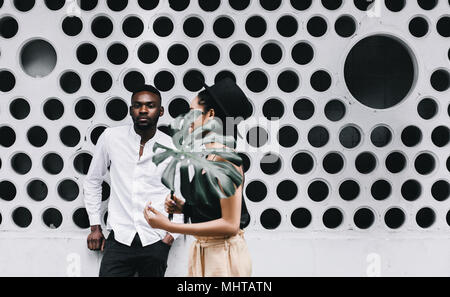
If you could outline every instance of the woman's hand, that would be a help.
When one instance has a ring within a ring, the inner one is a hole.
[[[170,222],[168,218],[163,214],[159,212],[151,206],[151,202],[149,202],[146,206],[144,210],[144,215],[146,220],[150,226],[154,228],[159,229],[167,230],[167,229],[170,224]]]
[[[165,204],[165,211],[170,214],[181,214],[183,210],[184,204],[185,202],[181,199],[173,195],[173,199],[171,199],[171,195],[170,194],[166,197]]]

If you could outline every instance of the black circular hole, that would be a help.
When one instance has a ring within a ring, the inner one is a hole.
[[[326,172],[330,174],[336,174],[342,170],[344,166],[344,160],[342,156],[338,153],[328,153],[324,158],[322,164],[323,162],[323,167]]]
[[[384,126],[378,126],[372,131],[371,136],[371,142],[377,147],[382,147],[386,146],[391,142],[392,138],[392,133],[389,128],[388,128]]]
[[[392,188],[389,182],[385,180],[376,180],[371,187],[371,193],[374,199],[380,201],[387,199],[391,194],[392,190]]]
[[[65,4],[65,0],[45,0],[45,3],[47,7],[51,10],[55,11],[61,9]]]
[[[408,201],[415,201],[421,196],[422,192],[422,187],[420,183],[416,180],[411,180],[404,182],[401,188],[401,193],[403,198]]]
[[[309,185],[307,190],[309,198],[314,201],[316,202],[320,202],[324,201],[328,197],[330,190],[328,186],[325,182],[320,180],[315,180],[317,181],[314,181]]]
[[[267,195],[267,188],[263,182],[259,181],[252,181],[247,185],[246,190],[246,196],[250,201],[255,202],[259,202],[265,199]]]
[[[85,208],[78,208],[73,214],[72,219],[75,225],[82,229],[86,229],[90,227],[89,218],[87,212]]]
[[[450,17],[446,16],[439,19],[436,26],[438,33],[443,37],[450,37]]]
[[[170,47],[167,53],[168,60],[173,64],[179,66],[185,64],[189,57],[189,52],[187,48],[184,45],[180,44],[175,44]]]
[[[433,129],[431,137],[433,144],[437,146],[438,147],[444,147],[449,143],[450,139],[450,129],[446,126],[439,126],[434,129]]]
[[[27,133],[27,138],[31,145],[32,145],[36,147],[40,147],[44,146],[47,142],[48,138],[48,135],[45,129],[39,126],[35,126],[31,128],[30,128]]]
[[[190,18],[186,19],[183,25],[183,29],[186,35],[192,38],[194,38],[198,37],[203,33],[204,29],[204,25],[201,19],[196,17],[188,17]]]
[[[263,114],[267,119],[272,120],[277,120],[283,117],[285,110],[283,103],[280,100],[273,98],[266,101],[263,106]]]
[[[314,51],[312,47],[312,46],[305,42],[300,42],[293,47],[291,54],[294,61],[295,62],[300,65],[305,65],[311,62],[314,56]]]
[[[238,154],[242,159],[244,172],[247,172],[251,165],[251,162],[249,157],[246,153],[240,152]]]
[[[43,111],[46,117],[50,120],[57,120],[61,118],[63,116],[64,112],[64,106],[62,102],[57,99],[50,99],[45,103],[43,107]]]
[[[260,147],[264,145],[268,142],[269,138],[268,132],[263,128],[261,127],[252,127],[248,132],[246,137],[247,141],[251,146],[256,147]]]
[[[127,37],[134,38],[138,37],[143,33],[144,29],[144,24],[141,19],[135,16],[132,16],[125,19],[122,25],[122,30]]]
[[[325,227],[329,229],[335,229],[339,227],[342,224],[343,220],[343,214],[339,209],[335,208],[329,208],[323,215],[322,220]]]
[[[92,33],[98,38],[105,38],[111,35],[111,34],[113,30],[113,24],[109,17],[103,16],[98,16],[92,21],[91,28]]]
[[[402,130],[401,139],[404,145],[408,147],[412,147],[417,145],[421,142],[422,138],[422,133],[420,129],[416,126],[409,126]]]
[[[343,182],[342,182],[339,187],[339,194],[342,199],[346,201],[352,201],[356,199],[359,196],[360,192],[360,187],[358,183],[356,181],[352,180],[347,180]]]
[[[412,19],[409,24],[409,30],[412,35],[419,38],[424,36],[428,33],[429,27],[428,23],[426,19],[422,17],[416,17]]]
[[[107,5],[111,10],[116,12],[124,10],[127,6],[128,4],[128,0],[107,0]]]
[[[297,118],[301,120],[307,120],[311,118],[314,114],[315,110],[314,104],[308,99],[304,98],[303,99],[299,99],[294,105],[294,113]]]
[[[27,208],[23,207],[19,207],[15,209],[12,214],[12,218],[14,222],[18,227],[24,228],[28,227],[31,224],[32,220],[32,215],[30,211]]]
[[[91,78],[91,85],[94,90],[100,93],[104,93],[110,90],[112,86],[113,82],[111,75],[108,72],[101,70],[94,73]]]
[[[291,180],[284,180],[278,184],[276,191],[279,198],[284,201],[290,201],[294,199],[297,195],[298,191],[297,185]]]
[[[220,72],[215,76],[214,82],[217,83],[222,80],[226,78],[230,78],[231,79],[236,83],[236,78],[234,74],[230,71],[225,70]]]
[[[90,11],[97,7],[98,1],[98,0],[77,0],[78,5],[81,9],[85,11]]]
[[[137,71],[130,71],[124,76],[123,83],[125,87],[129,92],[133,92],[140,86],[144,84],[145,84],[145,78],[142,73],[141,73]]]
[[[34,78],[38,78],[47,76],[52,72],[56,65],[57,59],[57,55],[55,50],[53,46],[48,42],[44,40],[40,39],[34,39],[34,40],[27,42],[22,48],[20,52],[20,63],[25,73]]]
[[[363,39],[356,44],[351,50],[346,59],[344,72],[346,84],[352,95],[361,103],[366,106],[377,109],[386,109],[398,104],[405,98],[411,89],[414,83],[415,71],[413,59],[406,45],[393,37],[382,35],[375,35]]]
[[[7,126],[1,126],[0,129],[0,145],[7,148],[11,147],[15,142],[16,140],[16,135],[15,131],[11,128]]]
[[[124,45],[119,43],[115,43],[108,48],[107,53],[108,60],[113,64],[118,65],[120,65],[126,62],[128,58],[128,49]]]
[[[317,148],[325,146],[329,141],[330,138],[328,130],[324,127],[320,126],[316,126],[311,129],[308,133],[308,141],[312,146]]]
[[[16,153],[11,159],[11,166],[13,170],[17,173],[22,175],[26,174],[30,171],[32,167],[32,163],[31,159],[27,154],[23,153]]]
[[[427,175],[431,173],[435,168],[435,164],[436,162],[434,158],[431,154],[427,153],[420,153],[422,154],[418,155],[414,162],[415,168],[418,173],[422,175]]]
[[[282,1],[280,0],[259,0],[260,4],[264,9],[269,11],[273,11],[279,8],[281,4]]]
[[[0,198],[6,201],[11,201],[16,197],[17,191],[17,190],[14,184],[9,181],[8,181],[5,180],[0,182]]]
[[[229,5],[235,10],[241,11],[242,10],[246,9],[249,5],[250,4],[250,0],[229,0]]]
[[[174,87],[175,83],[175,78],[171,72],[167,71],[161,71],[156,74],[154,79],[154,83],[158,90],[165,92],[169,91]]]
[[[75,113],[77,117],[83,120],[87,120],[92,118],[95,114],[96,108],[94,104],[91,100],[87,99],[81,99],[76,103],[75,108]]]
[[[266,74],[263,71],[259,70],[254,70],[247,75],[246,82],[247,88],[251,91],[255,93],[259,93],[263,91],[267,88],[268,84],[268,78]]]
[[[169,113],[172,118],[175,118],[181,115],[183,115],[190,111],[190,106],[188,102],[184,99],[180,98],[175,98],[177,99],[172,100],[169,105]]]
[[[54,208],[50,208],[46,210],[45,210],[42,216],[43,221],[45,225],[51,229],[56,229],[60,227],[62,223],[63,219],[62,215],[60,211]]]
[[[161,37],[166,37],[170,35],[173,31],[174,27],[174,25],[171,19],[167,17],[159,17],[159,18],[155,20],[153,25],[153,29],[156,34]]]
[[[0,70],[0,91],[5,93],[10,91],[15,87],[16,81],[15,77],[10,71],[6,70],[2,70],[1,72]]]
[[[64,161],[63,160],[58,154],[54,153],[49,153],[43,158],[42,163],[42,165],[46,172],[52,175],[56,175],[60,173],[63,169],[64,165]]]
[[[309,226],[312,220],[312,215],[310,211],[308,209],[304,208],[298,208],[292,213],[291,218],[291,222],[294,227],[299,228],[305,228]]]
[[[417,0],[418,4],[422,9],[427,10],[431,10],[435,8],[438,3],[438,0]]]
[[[326,9],[331,10],[335,10],[341,7],[343,1],[341,0],[321,0],[322,4]]]
[[[83,24],[81,19],[75,16],[68,16],[63,20],[62,25],[62,29],[65,34],[69,36],[75,36],[79,34],[83,28]]]
[[[352,36],[356,31],[356,23],[352,16],[341,16],[336,20],[335,25],[335,30],[338,35],[345,38]]]
[[[141,61],[146,64],[150,64],[155,62],[158,59],[159,55],[159,50],[157,46],[155,44],[151,43],[144,43],[139,47],[138,52],[138,56],[140,60]]]
[[[13,3],[16,9],[20,10],[18,11],[26,12],[30,10],[34,7],[35,3],[35,0],[14,0]]]
[[[395,152],[391,153],[387,156],[385,161],[385,165],[389,172],[396,174],[404,170],[406,166],[407,160],[406,162],[406,158],[402,153],[398,152]]]
[[[390,208],[386,213],[384,217],[384,220],[387,226],[392,229],[397,229],[401,227],[405,222],[406,218],[405,214],[401,209],[397,208]]]
[[[201,63],[206,66],[212,66],[216,64],[219,61],[220,57],[220,52],[218,48],[213,44],[208,43],[201,46],[198,52],[198,58]]]
[[[416,221],[418,225],[419,226],[424,229],[431,227],[434,223],[436,219],[436,215],[434,211],[430,208],[426,207],[419,210],[416,215]]]
[[[268,44],[264,45],[261,51],[261,56],[264,62],[268,64],[272,65],[276,64],[281,61],[283,54],[283,52],[281,48],[278,44],[274,43],[266,43]]]
[[[311,77],[310,82],[313,89],[319,92],[323,92],[329,89],[331,85],[332,81],[331,77],[329,73],[323,70],[319,70],[319,71],[314,72]]]
[[[312,0],[290,0],[290,2],[293,8],[297,10],[302,11],[306,10],[311,7],[312,3]]]
[[[441,202],[447,200],[450,196],[450,183],[444,180],[439,180],[432,185],[431,192],[434,199]]]
[[[319,16],[315,16],[310,19],[307,24],[307,29],[310,35],[314,37],[320,37],[324,35],[327,31],[328,27],[327,23],[324,18],[323,18]]]
[[[14,37],[17,33],[19,28],[18,22],[12,17],[10,16],[7,16],[0,18],[0,36],[7,39]]]
[[[13,100],[10,105],[10,112],[13,117],[18,120],[22,120],[26,118],[30,113],[30,105],[27,100],[26,100],[22,98],[18,98]]]
[[[298,76],[294,71],[288,70],[287,71],[283,71],[278,77],[277,82],[278,86],[282,91],[287,93],[291,93],[298,89],[300,82],[300,80]]]
[[[73,161],[73,165],[76,171],[81,174],[84,175],[85,175],[88,173],[89,169],[92,159],[92,155],[88,153],[80,153],[75,157]]]
[[[432,86],[436,91],[443,92],[449,89],[450,85],[450,74],[448,71],[444,70],[440,69],[442,70],[437,70],[432,74],[431,79],[431,84]]]
[[[60,85],[63,91],[69,94],[71,94],[75,93],[80,89],[81,85],[81,80],[80,76],[76,73],[72,71],[66,71],[60,78]]]
[[[360,154],[356,158],[355,162],[355,166],[358,171],[359,172],[363,174],[368,174],[374,170],[375,170],[377,163],[375,156],[372,153],[368,152],[364,152]]]
[[[388,9],[393,12],[399,12],[405,7],[406,1],[404,0],[385,0],[385,4]]]
[[[362,11],[366,11],[370,9],[373,5],[375,2],[375,0],[353,0],[355,7]]]
[[[205,78],[204,76],[199,70],[193,69],[194,70],[189,70],[184,76],[183,80],[183,84],[186,89],[192,92],[196,92],[202,89],[203,87],[203,83],[205,82]]]
[[[291,37],[295,35],[297,33],[298,29],[298,23],[295,17],[287,15],[280,18],[277,23],[277,30],[280,35],[284,37]]]
[[[83,43],[85,44],[81,44],[77,49],[77,53],[76,51],[78,61],[84,65],[88,65],[94,63],[97,58],[98,54],[97,50],[95,46],[89,43]]]
[[[186,9],[189,5],[190,4],[190,0],[169,0],[169,2],[170,8],[176,11],[182,11]]]
[[[278,140],[281,146],[288,148],[293,147],[298,141],[299,136],[297,131],[294,127],[290,126],[284,126],[279,130],[278,135]]]
[[[252,37],[257,38],[262,37],[266,32],[267,28],[267,24],[263,17],[259,16],[252,16],[246,21],[245,28],[248,35]]]
[[[30,182],[29,182],[27,186],[27,192],[28,196],[34,200],[39,202],[45,200],[48,194],[48,188],[44,181],[38,180],[34,180]]]
[[[277,228],[281,223],[281,216],[279,212],[277,210],[273,209],[267,209],[261,214],[260,221],[262,226],[266,229],[272,230]]]
[[[239,66],[243,66],[249,63],[252,57],[252,52],[250,48],[250,47],[245,44],[241,43],[239,43],[234,45],[231,49],[229,54],[230,56],[231,61],[235,64]]]
[[[430,98],[423,98],[419,103],[417,109],[417,111],[420,117],[426,120],[428,120],[432,118],[437,115],[438,110],[438,106],[435,100],[434,100]]]
[[[108,127],[102,126],[98,126],[91,131],[90,136],[91,142],[95,145],[96,145],[98,140],[103,133],[106,129]]]
[[[138,0],[138,3],[141,8],[145,10],[152,10],[156,8],[159,4],[159,0]]]
[[[68,201],[73,201],[78,197],[80,190],[78,185],[75,181],[68,179],[66,179],[59,183],[57,190],[58,194],[63,200]]]
[[[311,172],[314,166],[314,160],[311,155],[305,152],[303,152],[295,155],[293,159],[291,164],[294,171],[299,174],[306,174],[310,172]]]
[[[201,9],[207,12],[212,12],[218,9],[221,3],[221,0],[199,0],[199,5]]]
[[[81,136],[81,135],[77,128],[73,126],[66,126],[60,131],[59,135],[62,142],[65,146],[71,147],[75,147],[80,142]]]
[[[371,210],[367,208],[361,208],[355,212],[354,217],[353,219],[356,226],[360,229],[367,229],[371,227],[374,224],[375,220],[375,216],[372,210]]]
[[[339,100],[335,99],[328,102],[325,107],[324,112],[327,118],[331,121],[335,122],[339,121],[344,118],[344,117],[346,113],[346,108],[344,104]]]
[[[260,163],[260,167],[263,172],[264,173],[268,175],[273,175],[279,172],[282,166],[282,162],[281,158],[277,154],[271,153],[266,153],[262,158]]]
[[[128,106],[127,104],[124,100],[117,98],[110,100],[106,106],[106,113],[109,118],[115,121],[122,121],[128,114]]]

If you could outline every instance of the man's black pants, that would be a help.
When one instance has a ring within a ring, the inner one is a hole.
[[[167,262],[170,246],[161,240],[153,244],[143,247],[137,232],[131,246],[125,245],[115,240],[113,231],[112,230],[105,242],[103,256],[100,268],[99,277],[129,277],[137,275],[141,277],[163,277],[167,267]]]

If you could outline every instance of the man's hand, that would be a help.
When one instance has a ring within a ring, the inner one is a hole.
[[[171,195],[170,194],[166,197],[165,204],[165,211],[170,214],[181,214],[183,210],[183,207],[185,202],[181,199],[173,195],[173,199],[171,199]]]
[[[88,237],[87,240],[88,248],[91,250],[98,250],[103,251],[105,242],[105,239],[103,235],[102,230],[100,225],[93,225],[95,226],[91,226],[91,232]]]
[[[174,240],[173,236],[169,233],[166,233],[166,235],[162,241],[168,245],[170,245],[171,246]]]

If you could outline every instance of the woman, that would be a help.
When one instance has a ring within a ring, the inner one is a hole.
[[[191,218],[191,224],[179,224],[171,222],[167,217],[157,211],[149,204],[144,212],[147,221],[154,228],[163,229],[172,233],[193,235],[197,238],[190,250],[188,275],[197,277],[204,276],[239,276],[246,277],[251,276],[252,266],[250,257],[242,228],[248,224],[249,216],[243,198],[244,172],[242,166],[233,165],[243,175],[243,181],[232,196],[224,199],[211,199],[212,206],[202,205],[193,205],[185,204],[184,200],[174,196],[172,200],[169,194],[165,205],[167,213],[182,213]],[[226,128],[226,117],[234,119],[239,118],[246,119],[252,114],[253,110],[251,103],[240,88],[231,79],[227,78],[210,87],[205,85],[205,89],[201,92],[191,101],[191,109],[198,109],[202,111],[202,115],[197,118],[191,126],[190,132],[203,125],[215,117],[221,120]],[[216,155],[208,155],[206,159],[218,162],[229,162]],[[206,148],[218,148],[224,146],[218,143],[206,144]],[[232,135],[236,137],[237,130],[236,125],[232,124]]]

